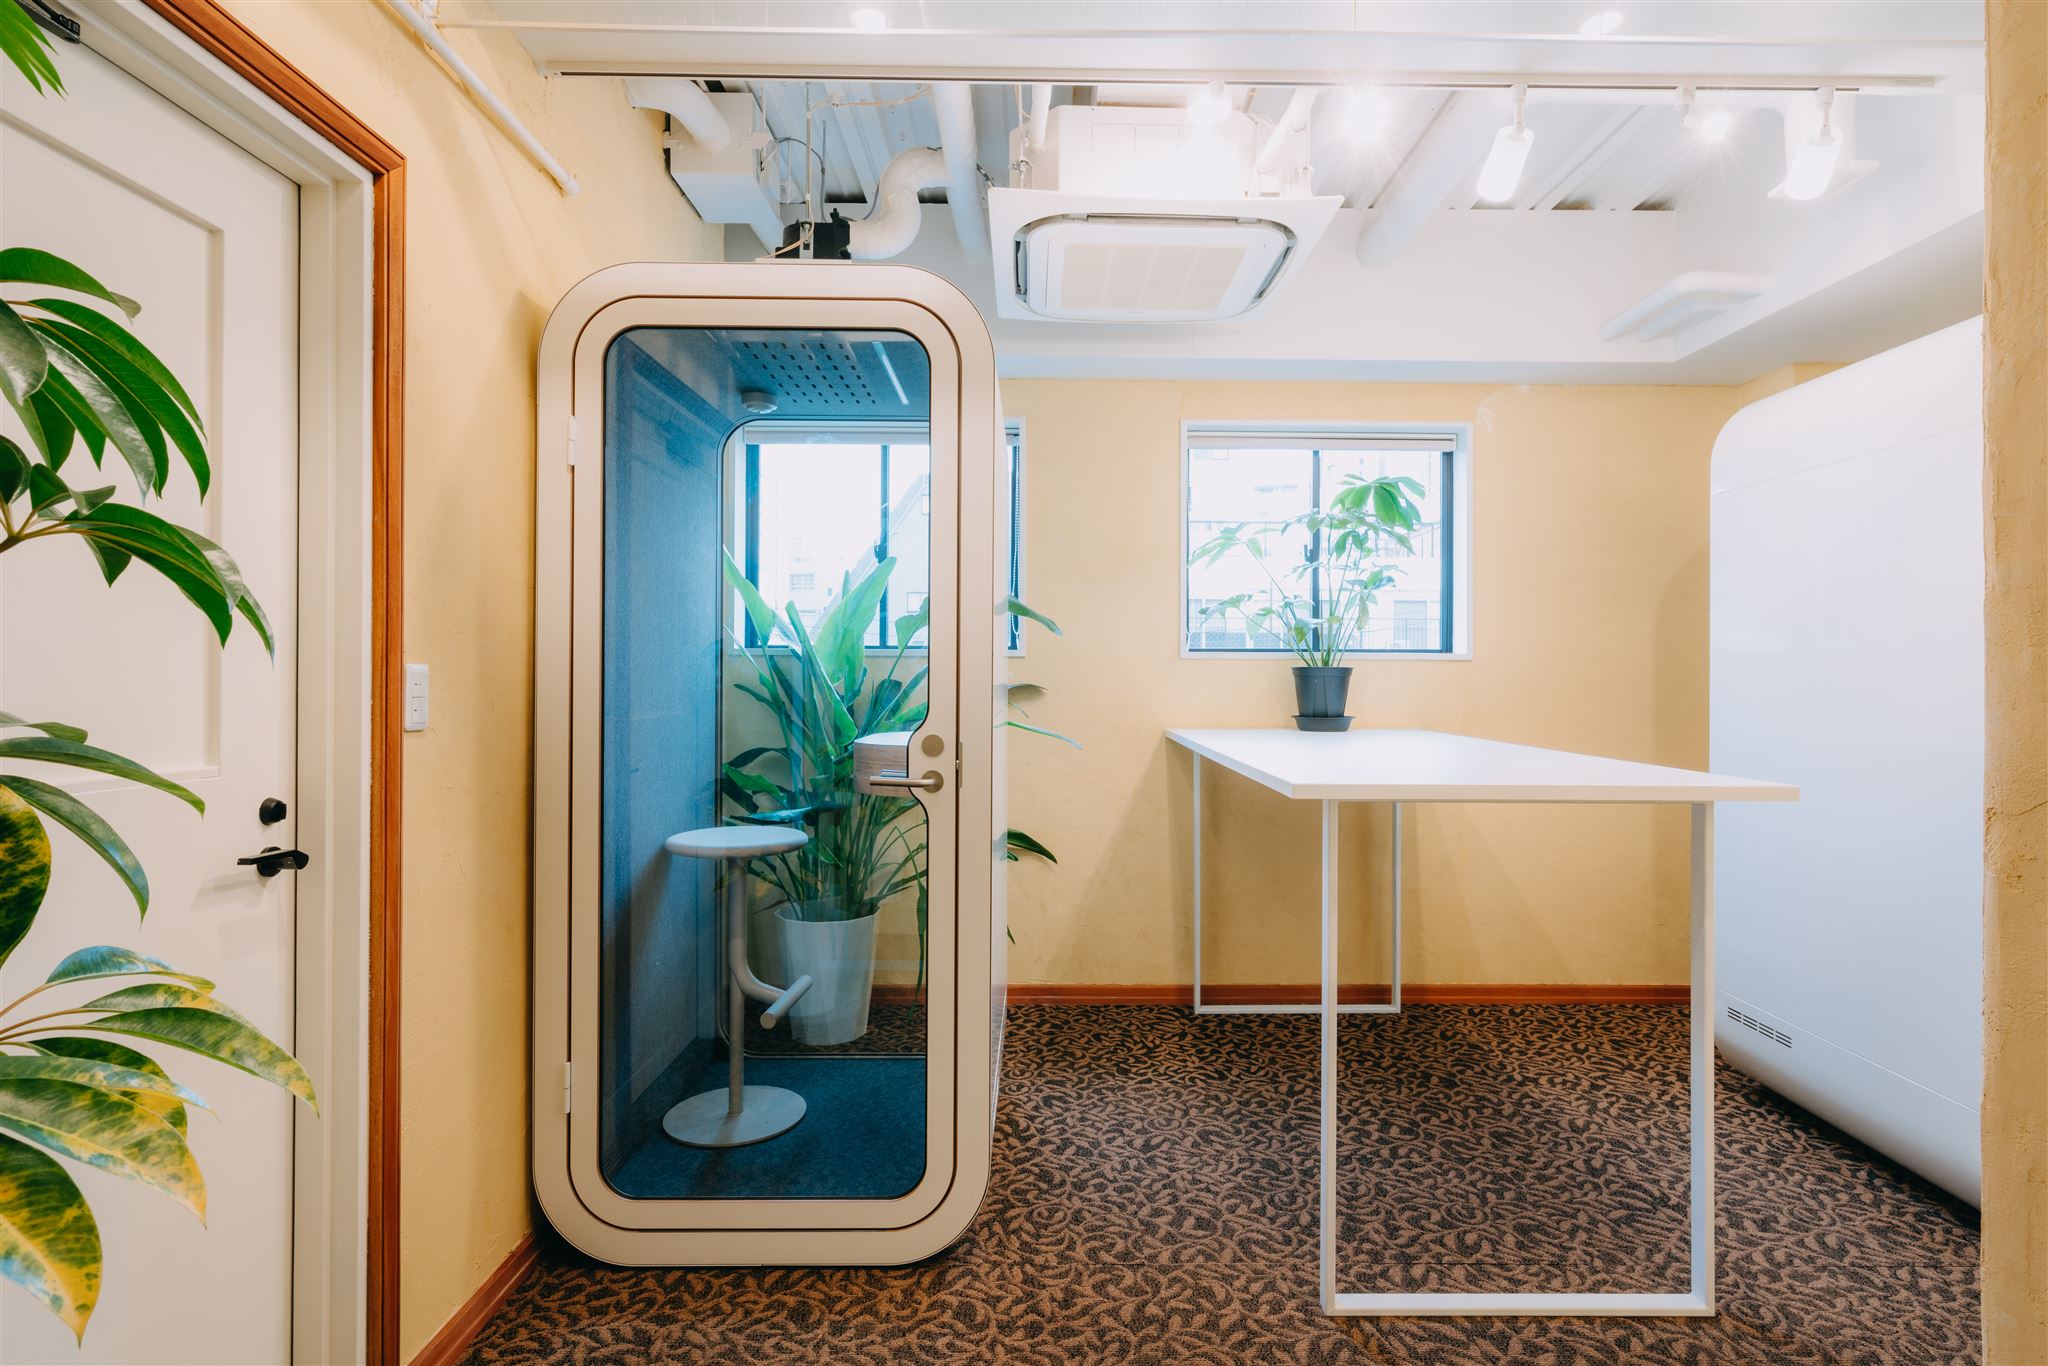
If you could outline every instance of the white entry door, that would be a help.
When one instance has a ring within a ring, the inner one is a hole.
[[[156,511],[213,538],[233,553],[277,629],[274,660],[243,622],[222,652],[204,619],[164,580],[137,564],[109,589],[84,545],[64,536],[23,545],[0,556],[0,708],[85,726],[93,739],[187,785],[207,803],[204,818],[171,797],[120,783],[79,781],[77,769],[38,772],[86,797],[133,844],[153,887],[146,922],[111,871],[69,834],[53,827],[54,877],[37,925],[0,973],[0,1000],[30,989],[65,953],[93,943],[131,946],[218,981],[218,995],[287,1047],[294,1045],[294,875],[265,878],[235,861],[270,846],[295,848],[298,188],[88,50],[66,46],[58,54],[69,98],[38,97],[9,67],[0,81],[0,244],[55,250],[144,305],[135,329],[181,380],[203,413],[213,465],[213,490],[202,506],[188,469],[176,467]],[[215,1112],[192,1111],[190,1141],[207,1180],[206,1226],[159,1191],[72,1166],[100,1226],[106,1254],[99,1304],[80,1350],[65,1327],[17,1287],[0,1281],[0,1362],[286,1362],[290,1357],[293,1098],[251,1076],[170,1048],[155,1051],[174,1077],[202,1093]],[[75,487],[108,482],[135,500],[133,480],[110,450],[103,480],[92,481],[86,453],[75,449],[63,472]],[[258,807],[279,798],[288,814],[265,825]]]

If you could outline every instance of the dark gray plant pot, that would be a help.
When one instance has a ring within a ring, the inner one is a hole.
[[[1353,670],[1350,666],[1324,667],[1295,666],[1293,670],[1299,718],[1344,718],[1349,686]]]

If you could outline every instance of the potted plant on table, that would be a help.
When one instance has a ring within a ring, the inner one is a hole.
[[[1343,731],[1353,720],[1345,712],[1352,669],[1342,661],[1363,633],[1380,591],[1395,582],[1396,571],[1379,562],[1392,547],[1407,553],[1421,514],[1415,500],[1425,492],[1419,481],[1401,476],[1367,478],[1348,476],[1326,507],[1277,522],[1241,523],[1224,529],[1190,554],[1190,566],[1208,568],[1235,551],[1243,551],[1266,577],[1266,587],[1234,594],[1203,608],[1202,621],[1236,612],[1247,622],[1248,633],[1278,636],[1301,662],[1293,669],[1298,709],[1296,724],[1302,730]],[[1300,561],[1276,572],[1268,560],[1273,547],[1291,543],[1297,531],[1308,539]]]
[[[778,614],[727,553],[724,574],[744,606],[758,650],[734,633],[734,647],[753,669],[753,680],[735,685],[772,717],[780,743],[747,748],[722,765],[720,788],[740,822],[799,826],[811,837],[802,849],[752,861],[750,871],[781,897],[773,912],[784,981],[808,973],[815,984],[789,1012],[793,1035],[800,1044],[825,1045],[850,1042],[866,1033],[872,991],[877,917],[891,898],[912,895],[919,942],[919,983],[922,988],[928,931],[926,846],[920,806],[910,797],[864,793],[855,788],[855,741],[864,736],[914,729],[925,717],[928,670],[910,643],[930,625],[929,602],[893,622],[897,645],[878,677],[870,674],[866,638],[897,562],[887,557],[842,580],[841,590],[811,627],[791,602]],[[1042,843],[1021,831],[1007,831],[1009,853],[1053,857]],[[1013,598],[1005,610],[1059,632],[1055,623]],[[1061,739],[1067,738],[1012,719],[1008,725]]]

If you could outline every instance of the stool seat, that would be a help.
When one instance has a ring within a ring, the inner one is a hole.
[[[708,859],[747,859],[788,852],[801,848],[808,843],[808,835],[800,830],[785,826],[728,825],[686,831],[670,836],[663,845],[669,853],[680,856]]]

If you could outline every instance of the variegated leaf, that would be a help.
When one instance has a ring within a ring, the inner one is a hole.
[[[66,1081],[0,1077],[0,1129],[84,1164],[159,1188],[204,1220],[206,1205],[204,1178],[183,1136],[159,1115],[119,1093]]]
[[[0,1135],[0,1274],[32,1294],[81,1338],[96,1303],[101,1272],[101,1242],[92,1212],[69,1174],[51,1157],[28,1144]]]

